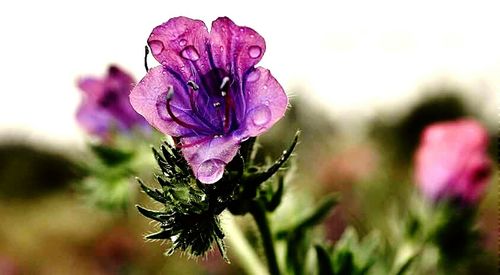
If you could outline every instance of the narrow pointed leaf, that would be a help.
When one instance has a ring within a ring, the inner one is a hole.
[[[266,209],[270,212],[272,212],[280,205],[281,201],[284,191],[284,177],[282,176],[280,176],[278,180],[278,188],[276,191],[273,195],[271,199],[266,205]]]
[[[170,239],[171,235],[172,235],[171,232],[167,231],[161,231],[159,232],[158,232],[145,236],[146,239],[155,240],[166,239]]]
[[[150,197],[156,201],[165,204],[167,201],[165,197],[164,197],[162,193],[161,193],[157,190],[153,190],[149,188],[138,178],[136,180],[138,181],[140,185],[142,190]]]
[[[256,141],[256,137],[251,137],[246,141],[242,143],[240,151],[241,155],[246,163],[250,163],[251,161],[251,155]]]
[[[163,212],[159,212],[150,210],[142,207],[138,205],[136,205],[137,208],[140,213],[146,217],[161,222],[168,218],[168,217],[167,213]]]
[[[246,184],[250,184],[256,186],[257,186],[264,182],[274,175],[284,164],[288,160],[292,154],[297,144],[300,135],[300,131],[297,131],[295,135],[294,139],[288,149],[284,151],[281,157],[272,165],[264,172],[256,173],[249,176],[245,179]]]
[[[309,228],[314,226],[320,223],[323,219],[327,217],[332,208],[337,204],[339,200],[337,196],[330,195],[322,199],[318,204],[315,209],[311,211],[298,220],[296,223],[291,226],[284,229],[278,231],[276,235],[278,239],[283,239],[291,233]]]
[[[321,200],[313,211],[303,219],[301,223],[298,224],[298,228],[302,228],[311,227],[322,222],[323,219],[327,217],[327,216],[335,205],[337,205],[339,200],[337,196],[336,196],[331,195],[326,197]]]
[[[318,273],[320,275],[334,275],[332,264],[330,257],[330,256],[327,251],[323,246],[319,245],[315,245],[315,249],[317,257]]]

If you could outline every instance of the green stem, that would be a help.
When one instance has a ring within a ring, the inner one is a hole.
[[[271,275],[279,275],[280,273],[275,251],[273,238],[270,229],[269,224],[263,204],[259,201],[254,201],[250,208],[250,212],[255,221],[260,232],[266,257],[268,264],[268,268]]]
[[[227,239],[230,246],[229,247],[234,253],[238,261],[244,270],[249,274],[266,274],[266,267],[260,260],[254,251],[251,246],[245,238],[235,221],[235,217],[226,213],[223,219],[225,224],[223,224],[226,234],[227,232]]]

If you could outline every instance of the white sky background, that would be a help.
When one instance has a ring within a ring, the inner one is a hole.
[[[421,88],[444,80],[467,88],[479,100],[486,102],[485,112],[497,119],[500,83],[500,1],[414,1],[410,5],[404,1],[295,1],[227,1],[96,1],[34,1],[1,1],[0,6],[0,94],[0,136],[21,131],[28,139],[67,144],[83,142],[84,136],[75,123],[74,115],[80,96],[74,84],[78,76],[104,74],[108,64],[115,63],[132,73],[138,81],[144,74],[143,61],[144,44],[152,29],[172,17],[180,15],[201,19],[208,25],[219,16],[228,16],[238,24],[252,27],[266,39],[267,51],[260,65],[269,68],[285,88],[294,91],[297,86],[304,88],[313,101],[339,119],[349,116],[363,119],[381,110],[397,110],[418,96]],[[151,57],[150,66],[154,65]]]

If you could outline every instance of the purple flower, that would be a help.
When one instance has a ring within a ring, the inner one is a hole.
[[[144,126],[148,124],[132,107],[128,97],[135,82],[130,75],[115,66],[110,66],[107,74],[104,78],[86,77],[78,80],[78,86],[83,92],[83,98],[77,112],[76,118],[79,124],[90,134],[99,137],[104,140],[109,139],[112,132],[115,130],[122,132],[127,132],[137,126]]]
[[[435,201],[442,199],[458,199],[466,203],[474,203],[480,198],[489,179],[491,172],[491,163],[487,155],[488,137],[487,132],[477,121],[466,119],[456,121],[437,123],[432,125],[425,129],[422,135],[421,142],[415,156],[415,174],[417,183],[425,196]]]
[[[288,104],[288,99],[281,86],[268,70],[261,67],[253,67],[261,60],[266,48],[264,39],[251,28],[237,26],[229,18],[223,17],[213,21],[210,34],[202,21],[181,17],[176,17],[153,29],[148,41],[153,55],[161,65],[151,69],[132,91],[130,97],[132,106],[160,131],[168,135],[179,138],[181,150],[197,178],[204,183],[214,183],[221,178],[227,163],[231,161],[238,152],[241,142],[261,134],[267,130],[283,116]]]

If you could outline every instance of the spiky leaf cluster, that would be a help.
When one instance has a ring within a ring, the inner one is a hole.
[[[219,216],[225,209],[229,209],[233,214],[243,215],[249,212],[248,206],[260,194],[259,189],[265,181],[271,178],[290,157],[298,140],[298,133],[291,145],[275,163],[266,168],[253,166],[250,155],[256,138],[251,138],[243,144],[237,156],[227,165],[222,179],[213,184],[204,184],[196,180],[187,163],[182,156],[180,150],[166,142],[160,146],[160,150],[153,149],[153,153],[161,171],[156,180],[162,189],[152,189],[146,186],[142,181],[138,180],[143,190],[149,197],[163,205],[163,209],[159,211],[150,210],[137,206],[141,214],[159,223],[160,231],[146,236],[147,239],[158,240],[170,240],[171,245],[166,254],[170,254],[177,250],[181,250],[193,256],[201,256],[211,249],[215,241],[223,257],[227,260],[223,240],[224,236],[220,223]],[[276,208],[280,201],[283,190],[283,183],[281,178],[276,194],[269,194],[269,208]]]
[[[166,254],[170,254],[177,250],[184,251],[193,256],[203,256],[211,247],[215,241],[224,256],[223,234],[218,216],[210,202],[210,199],[202,188],[201,184],[195,180],[191,173],[188,165],[177,149],[165,142],[160,148],[160,152],[153,148],[154,155],[162,173],[156,177],[161,189],[151,189],[139,180],[142,189],[148,196],[164,206],[163,211],[153,211],[137,206],[140,213],[149,218],[158,222],[161,230],[145,237],[148,239],[155,240],[169,239],[172,244]]]

